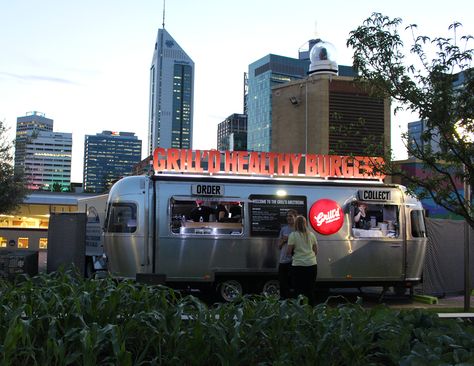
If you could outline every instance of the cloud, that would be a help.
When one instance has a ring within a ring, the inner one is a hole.
[[[67,84],[77,85],[80,83],[75,82],[75,81],[57,77],[46,76],[40,75],[23,75],[11,73],[3,72],[0,71],[0,78],[3,77],[14,79],[22,81],[31,81],[35,82],[40,81],[56,83]]]

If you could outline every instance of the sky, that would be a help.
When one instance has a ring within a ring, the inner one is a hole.
[[[142,141],[144,158],[147,144],[149,96],[149,74],[157,32],[163,22],[163,0],[0,0],[0,119],[10,127],[10,135],[14,138],[17,117],[38,110],[54,120],[54,131],[73,133],[72,182],[82,182],[84,136],[99,133],[104,130],[134,132]],[[350,33],[374,12],[403,19],[403,25],[417,23],[420,34],[432,36],[449,36],[448,26],[455,21],[463,23],[462,33],[474,35],[473,21],[474,1],[458,0],[450,7],[438,0],[358,1],[340,0],[336,2],[309,0],[166,0],[165,28],[195,62],[194,120],[193,149],[207,149],[216,148],[217,124],[233,113],[243,113],[243,76],[249,64],[270,53],[297,58],[299,48],[309,40],[316,37],[332,43],[337,48],[337,62],[342,65],[352,65],[352,51],[345,45]],[[416,120],[416,116],[404,113],[392,117],[392,145],[396,158],[402,159],[406,157],[400,137],[408,122]]]

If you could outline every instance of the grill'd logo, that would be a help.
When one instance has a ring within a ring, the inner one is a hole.
[[[309,213],[310,222],[313,229],[319,233],[325,235],[330,235],[336,233],[342,227],[344,220],[342,209],[335,201],[328,199],[322,199],[315,202],[312,206]]]

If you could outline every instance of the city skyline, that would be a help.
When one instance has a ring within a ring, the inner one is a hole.
[[[149,104],[149,73],[157,31],[162,27],[162,1],[141,1],[137,3],[105,0],[99,3],[88,0],[78,3],[68,3],[57,0],[9,2],[2,0],[0,4],[0,11],[4,17],[0,29],[10,36],[1,38],[2,57],[0,61],[0,117],[10,128],[10,135],[14,138],[16,118],[32,111],[39,111],[55,121],[55,130],[73,133],[72,182],[82,181],[83,150],[84,136],[105,130],[134,132],[143,142],[142,157],[146,156]],[[293,3],[278,1],[241,2],[225,4],[211,0],[198,2],[176,0],[166,2],[165,27],[193,59],[195,64],[194,121],[193,148],[198,149],[216,148],[217,124],[231,114],[243,112],[243,76],[251,63],[270,53],[294,58],[298,58],[298,48],[312,38],[319,37],[334,44],[338,52],[337,62],[341,65],[350,65],[352,53],[345,46],[349,33],[374,12],[380,12],[391,17],[402,17],[405,26],[411,23],[418,23],[420,35],[449,36],[448,26],[455,21],[462,22],[462,34],[474,34],[473,25],[469,17],[473,12],[474,5],[464,0],[447,10],[428,1],[416,2],[401,1],[391,4],[380,3],[375,1],[340,2],[339,13],[334,12],[334,5],[319,4],[313,1],[299,1],[297,9]],[[418,118],[400,114],[392,118],[392,144],[395,150],[400,149],[398,124],[406,131],[406,124]],[[410,33],[404,33],[408,45]]]

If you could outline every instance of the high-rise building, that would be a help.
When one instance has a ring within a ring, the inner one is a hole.
[[[309,72],[310,62],[309,56],[313,46],[322,40],[309,40],[307,44],[307,49],[299,51],[299,59],[270,54],[260,59],[249,65],[248,78],[248,92],[245,100],[247,109],[248,121],[248,151],[267,151],[276,150],[272,148],[272,88],[287,83],[291,81],[305,78]],[[341,76],[354,76],[354,72],[352,68],[348,66],[339,65],[338,69]]]
[[[27,185],[29,189],[37,190],[40,189],[51,190],[55,184],[60,185],[53,188],[67,189],[70,185],[72,145],[72,133],[53,132],[53,119],[46,118],[44,113],[34,111],[28,113],[24,116],[17,118],[16,136],[15,145],[15,170],[23,172],[27,181]]]
[[[95,135],[85,135],[84,160],[84,168],[83,172],[84,182],[84,191],[94,193],[102,193],[109,189],[115,180],[127,175],[131,175],[132,167],[141,160],[141,155],[142,141],[137,138],[134,133],[126,132],[120,132],[104,131]]]
[[[24,173],[30,189],[36,190],[40,189],[47,190],[68,190],[70,186],[71,176],[72,138],[72,133],[67,133],[44,131],[28,131],[25,145]]]
[[[32,133],[42,131],[53,131],[53,120],[49,118],[46,118],[44,113],[35,111],[31,112],[27,112],[25,116],[19,117],[17,119],[15,149],[15,157],[14,162],[16,170],[24,170],[26,142],[28,138],[28,133]]]
[[[242,151],[247,150],[247,115],[243,114],[238,114],[234,113],[228,117],[222,122],[218,124],[217,145],[217,150],[221,151],[230,150],[237,150]]]
[[[192,148],[193,114],[194,70],[194,62],[165,29],[159,29],[155,45],[152,63],[150,71],[150,98],[148,144],[148,154],[152,154],[153,150],[158,146],[166,148]]]

